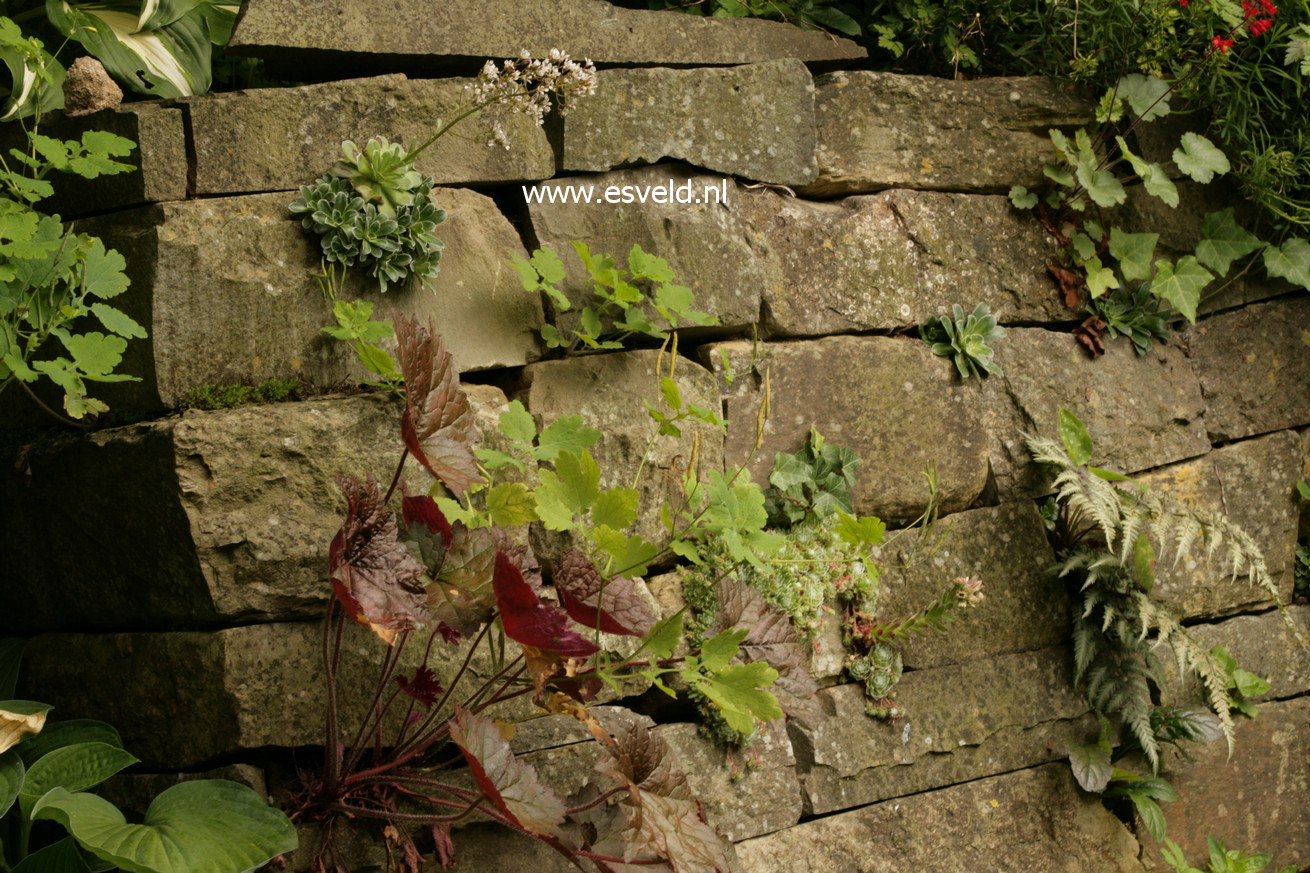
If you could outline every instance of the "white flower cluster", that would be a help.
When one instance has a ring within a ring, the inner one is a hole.
[[[489,59],[476,79],[469,87],[471,101],[475,104],[502,107],[507,110],[526,114],[540,127],[552,105],[552,95],[561,115],[566,115],[572,98],[589,96],[596,91],[596,72],[594,64],[589,60],[578,62],[559,49],[551,49],[546,58],[533,58],[525,48],[517,60],[505,60],[499,67]],[[492,118],[493,133],[488,145],[501,145],[508,150],[509,142],[499,118]]]
[[[962,605],[966,607],[977,605],[986,598],[982,591],[983,581],[976,576],[958,578],[956,583],[958,586],[957,593]]]

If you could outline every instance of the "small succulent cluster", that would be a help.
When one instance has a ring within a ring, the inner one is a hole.
[[[1160,299],[1150,291],[1149,285],[1142,284],[1134,291],[1122,287],[1105,296],[1092,300],[1089,308],[1093,315],[1100,319],[1111,336],[1123,336],[1131,339],[1138,354],[1143,356],[1150,353],[1154,340],[1168,341],[1170,334],[1166,319],[1160,312]]]
[[[362,150],[349,140],[342,144],[343,158],[311,185],[303,186],[289,209],[302,217],[303,228],[319,236],[324,259],[330,263],[361,267],[378,282],[380,291],[416,276],[426,287],[439,271],[443,242],[435,236],[435,227],[445,219],[445,212],[432,204],[430,197],[433,180],[418,173],[403,146],[384,139],[371,139]]]
[[[540,127],[552,106],[551,96],[561,116],[567,114],[571,99],[593,95],[596,85],[596,69],[590,60],[574,61],[566,52],[552,47],[546,58],[533,58],[525,48],[518,59],[506,60],[498,67],[494,61],[488,60],[474,82],[467,86],[471,102],[478,105],[498,104],[511,112],[523,112]],[[500,145],[507,149],[510,145],[500,120],[492,117],[493,134],[488,145]]]
[[[1002,370],[993,360],[994,352],[991,345],[1005,337],[1008,330],[1000,326],[986,303],[979,303],[967,317],[959,303],[953,306],[951,316],[944,316],[931,320],[920,328],[920,335],[936,355],[952,357],[962,379],[974,376],[981,378],[986,374],[1003,376]]]
[[[876,643],[866,654],[848,654],[845,666],[847,674],[856,682],[864,685],[867,699],[866,712],[869,716],[880,719],[896,719],[903,714],[900,708],[893,700],[893,692],[903,673],[903,659],[900,650],[885,642]]]

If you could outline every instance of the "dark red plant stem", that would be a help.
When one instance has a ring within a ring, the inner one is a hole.
[[[373,699],[366,714],[362,719],[359,728],[349,746],[343,772],[349,772],[358,762],[362,754],[362,745],[365,737],[371,734],[375,723],[379,726],[387,708],[378,709],[384,691],[388,686],[409,637],[409,631],[401,632],[398,642],[388,648],[381,667],[380,674]]]
[[[398,748],[403,741],[410,725],[410,720],[414,713],[414,709],[418,701],[412,695],[405,715],[401,722],[396,738],[392,744],[392,748]],[[439,631],[439,626],[435,626],[429,635],[421,665],[427,665],[436,638]]]
[[[414,736],[409,739],[402,745],[398,745],[394,751],[397,756],[406,751],[423,736],[423,732],[429,729],[434,721],[445,706],[467,671],[472,658],[480,645],[489,632],[494,621],[494,612],[492,616],[475,637],[459,669],[449,682],[449,687],[445,689],[441,697],[433,706],[424,720],[415,731]],[[407,756],[404,760],[410,760]]]
[[[500,695],[513,683],[519,678],[526,669],[526,665],[523,665],[505,680],[489,700],[482,702],[478,701],[485,689],[482,689],[465,703],[465,707],[471,709],[475,712],[480,712],[502,699]]]
[[[322,651],[326,681],[325,752],[326,759],[324,789],[329,793],[335,790],[339,776],[337,749],[339,744],[337,720],[336,677],[336,663],[330,651],[331,632],[335,614],[335,597],[330,597],[324,621]]]
[[[627,786],[618,786],[602,794],[594,800],[584,805],[566,810],[566,815],[574,815],[590,809],[598,805],[614,795],[619,793],[628,791]]]
[[[383,503],[388,502],[392,496],[400,480],[409,452],[407,447],[402,450],[400,459],[390,484],[383,499]]]
[[[492,685],[503,677],[517,664],[522,660],[522,656],[518,656],[513,660],[509,662],[499,671],[487,679],[479,689],[463,701],[462,705],[466,708],[473,706],[478,700]],[[523,672],[524,667],[519,667],[519,670],[515,673],[515,677]]]

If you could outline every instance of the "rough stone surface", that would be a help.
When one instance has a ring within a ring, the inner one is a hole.
[[[322,259],[317,240],[311,240],[287,211],[288,194],[277,193],[166,204],[107,220],[93,229],[126,256],[132,287],[122,306],[148,330],[151,339],[130,343],[121,370],[143,376],[144,382],[106,386],[99,394],[118,412],[174,408],[189,389],[208,384],[256,384],[267,379],[300,379],[313,389],[367,377],[348,345],[322,334],[322,327],[333,321],[316,280]],[[450,215],[437,231],[446,244],[433,292],[414,284],[382,294],[362,276],[351,277],[347,296],[366,296],[379,306],[375,317],[384,317],[389,306],[436,324],[461,371],[521,365],[537,356],[541,303],[523,291],[508,257],[525,253],[517,234],[490,198],[465,189],[439,189],[434,198]]]
[[[990,445],[991,470],[995,487],[1001,499],[1042,494],[1049,483],[1030,460],[1022,434],[1031,433],[1055,437],[1059,407],[1068,408],[1083,421],[1093,438],[1095,464],[1127,474],[1206,453],[1211,447],[1205,433],[1205,406],[1197,380],[1182,353],[1173,346],[1156,346],[1149,356],[1138,357],[1129,342],[1108,344],[1105,356],[1093,361],[1071,335],[1038,329],[1013,329],[995,346],[996,360],[1006,375],[982,380],[981,397]]]
[[[980,605],[961,611],[945,636],[916,637],[900,645],[906,667],[916,669],[963,663],[1002,654],[1036,650],[1058,645],[1068,637],[1068,599],[1064,584],[1048,572],[1055,562],[1040,516],[1032,503],[1024,502],[967,511],[943,518],[925,544],[918,534],[905,535],[891,551],[883,550],[884,563],[909,567],[905,570],[886,570],[882,575],[877,614],[890,620],[922,609],[962,576],[977,576],[983,580],[985,598]],[[935,551],[924,553],[939,536],[943,538]]]
[[[1079,792],[1066,764],[1059,763],[869,806],[863,809],[824,818],[736,845],[741,868],[754,873],[830,873],[849,870],[864,873],[899,873],[903,871],[1022,870],[1034,873],[1141,873],[1138,844],[1129,831],[1094,797]]]
[[[1288,865],[1300,870],[1310,867],[1310,698],[1261,705],[1258,718],[1239,722],[1235,749],[1230,759],[1225,742],[1189,746],[1190,762],[1168,751],[1162,773],[1177,790],[1178,800],[1163,805],[1169,837],[1181,845],[1193,864],[1206,860],[1206,838],[1212,836],[1224,840],[1229,847],[1274,854],[1269,871]],[[1155,842],[1143,834],[1144,858],[1149,859],[1151,869],[1170,870],[1159,858]]]
[[[703,174],[681,165],[662,165],[654,167],[624,170],[593,177],[568,177],[541,184],[543,196],[527,205],[537,243],[553,248],[566,264],[567,274],[563,289],[576,308],[557,314],[557,323],[566,330],[576,329],[576,309],[590,299],[590,280],[570,244],[576,240],[586,242],[593,253],[611,254],[623,265],[634,244],[667,260],[679,281],[693,289],[696,309],[715,315],[722,329],[743,329],[759,321],[761,288],[781,284],[782,278],[770,248],[752,232],[743,213],[742,189],[725,177]],[[718,203],[608,204],[602,207],[587,207],[565,202],[549,203],[549,189],[584,184],[593,186],[598,197],[610,186],[650,186],[671,183],[676,190],[690,183],[692,191],[704,195],[710,189],[727,190],[727,198]]]
[[[896,700],[905,713],[904,721],[889,723],[865,715],[866,693],[860,685],[844,685],[819,691],[819,699],[828,717],[811,731],[793,727],[794,750],[801,767],[807,814],[822,814],[1064,758],[1067,745],[1095,732],[1095,723],[1082,696],[1071,685],[1071,654],[1063,647],[1032,653],[1012,654],[945,667],[907,672],[897,686]]]
[[[691,17],[672,19],[665,13],[617,8],[602,0],[447,0],[440,15],[432,15],[426,0],[393,0],[383,16],[375,6],[346,0],[254,0],[247,5],[228,46],[236,53],[276,58],[281,61],[325,65],[346,59],[396,70],[430,69],[444,57],[450,60],[517,57],[522,48],[541,58],[553,47],[600,64],[649,65],[730,65],[784,58],[817,61],[863,58],[867,52],[851,41],[774,22],[752,19],[734,20]]]
[[[319,622],[253,625],[212,632],[97,634],[51,634],[33,638],[25,653],[21,690],[57,707],[63,717],[95,717],[119,728],[125,746],[147,766],[162,769],[186,768],[246,749],[320,745],[323,739],[322,626]],[[371,703],[386,646],[366,629],[351,623],[345,630],[339,674],[339,700],[343,733],[353,731]],[[438,643],[428,663],[444,683],[448,683],[466,654],[467,642],[455,650]],[[471,666],[470,689],[494,673],[484,647]],[[422,645],[406,648],[400,668],[411,672],[423,658]],[[521,698],[493,713],[498,718],[522,717]],[[393,731],[404,713],[397,713]]]
[[[1217,623],[1190,626],[1188,630],[1195,641],[1207,650],[1216,646],[1225,646],[1241,667],[1266,679],[1273,687],[1259,702],[1284,699],[1305,694],[1310,688],[1310,655],[1298,642],[1284,617],[1276,610],[1264,614],[1236,616]],[[1184,686],[1173,685],[1170,689],[1170,702],[1204,703],[1204,696],[1199,684],[1189,677]],[[1293,605],[1288,608],[1289,616],[1304,637],[1310,638],[1310,605]],[[1162,666],[1168,671],[1172,683],[1178,682],[1172,659],[1162,659]]]
[[[1300,476],[1301,452],[1299,436],[1289,430],[1219,448],[1204,456],[1140,476],[1138,480],[1198,509],[1222,512],[1254,539],[1264,555],[1268,570],[1286,602],[1292,594],[1299,509],[1292,484]],[[1219,554],[1211,564],[1204,561],[1204,544],[1197,543],[1194,556],[1173,567],[1173,554],[1165,551],[1154,594],[1183,619],[1214,616],[1254,607],[1263,608],[1273,604],[1265,590],[1250,583],[1244,574],[1235,580]]]
[[[966,508],[980,495],[987,477],[986,442],[976,388],[960,384],[952,366],[915,338],[833,337],[810,341],[766,344],[758,348],[750,342],[732,342],[706,347],[706,359],[722,376],[724,355],[730,363],[734,379],[724,393],[729,429],[725,450],[729,467],[747,462],[756,482],[765,482],[777,452],[799,450],[812,425],[831,441],[849,447],[862,461],[854,497],[858,510],[892,520],[911,520],[923,509],[929,495],[922,471],[934,463],[939,477],[942,509],[948,512]],[[770,412],[761,449],[752,456],[764,371],[768,370],[771,388]]]
[[[1193,332],[1190,343],[1195,367],[1207,405],[1205,424],[1211,439],[1218,442],[1310,423],[1310,297],[1302,294],[1283,301],[1254,305],[1203,321]]]
[[[805,185],[815,179],[814,86],[807,68],[797,59],[787,59],[720,69],[675,70],[666,68],[610,70],[599,73],[595,96],[577,101],[563,122],[561,169],[572,171],[603,171],[628,164],[653,163],[665,158],[685,160],[695,166],[756,181],[793,186]]]
[[[587,425],[601,431],[601,438],[590,450],[601,468],[601,487],[630,486],[657,426],[647,413],[645,403],[662,404],[657,373],[658,350],[640,350],[536,363],[525,368],[526,405],[543,427],[565,415],[581,415]],[[722,468],[722,436],[707,426],[687,425],[680,439],[662,438],[655,440],[639,485],[639,515],[632,532],[659,544],[666,539],[659,523],[659,509],[665,497],[670,473],[679,481],[691,458],[695,434],[700,433],[700,463],[705,472]],[[717,390],[713,376],[694,362],[679,359],[676,377],[684,402],[713,408]],[[549,535],[538,556],[549,559],[562,550],[561,537]]]
[[[1044,270],[1054,250],[1050,238],[1037,222],[1014,211],[1005,197],[906,191],[893,191],[826,203],[787,198],[771,192],[743,192],[756,244],[770,248],[781,265],[781,282],[764,285],[765,323],[770,335],[809,335],[914,326],[935,316],[949,313],[953,303],[971,306],[984,301],[1005,321],[1052,321],[1069,317]]]
[[[130,140],[138,146],[131,155],[120,160],[139,168],[131,172],[87,180],[56,173],[51,179],[56,195],[40,202],[41,212],[59,214],[67,219],[152,202],[186,199],[188,166],[183,113],[177,107],[161,105],[158,101],[134,103],[113,109],[107,109],[77,118],[53,116],[43,121],[41,133],[60,139],[80,139],[83,133],[92,130],[104,130]],[[0,133],[0,145],[6,152],[11,147],[27,148],[21,125],[8,125]]]
[[[110,430],[28,455],[30,479],[5,472],[0,510],[0,548],[8,557],[9,579],[0,589],[0,627],[14,631],[192,627],[320,614],[329,594],[324,575],[328,546],[340,523],[341,498],[334,476],[346,471],[388,482],[400,452],[399,405],[379,394],[185,414],[159,422]],[[495,412],[504,402],[504,394],[489,386],[468,386],[475,408]],[[431,478],[411,461],[409,478],[415,491],[425,489]],[[86,572],[92,554],[97,572]]]
[[[841,71],[824,75],[816,81],[819,177],[804,193],[823,196],[880,190],[888,187],[999,192],[1018,184],[1033,186],[1043,182],[1042,166],[1056,159],[1046,131],[1053,127],[1073,128],[1091,122],[1091,107],[1067,88],[1046,79],[994,77],[968,81],[861,71]]]
[[[63,86],[65,114],[71,118],[87,115],[104,109],[117,107],[122,102],[123,92],[98,60],[89,56],[78,57],[69,67]]]
[[[206,195],[288,190],[312,181],[340,157],[340,142],[351,139],[362,146],[371,137],[385,137],[397,142],[423,141],[435,131],[439,119],[450,120],[467,97],[465,87],[473,79],[409,80],[401,74],[288,88],[257,89],[191,98],[185,102],[195,145],[195,194]],[[488,147],[493,128],[488,113],[468,118],[418,158],[418,169],[441,184],[545,179],[554,174],[555,157],[543,131],[522,113],[503,113],[503,124],[512,148]]]

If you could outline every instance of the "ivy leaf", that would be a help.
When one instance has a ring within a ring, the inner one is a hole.
[[[638,491],[628,487],[615,487],[601,493],[591,508],[591,518],[593,525],[599,526],[603,525],[620,532],[632,525],[636,518],[639,499]]]
[[[330,545],[329,572],[335,594],[353,619],[368,627],[384,641],[391,645],[399,632],[412,629],[422,624],[425,615],[426,593],[420,581],[425,569],[399,539],[395,518],[384,502],[378,486],[371,476],[363,483],[353,476],[339,476],[337,481],[347,500],[347,517]]]
[[[1038,199],[1037,195],[1029,191],[1025,186],[1019,185],[1013,185],[1008,194],[1010,200],[1012,204],[1016,209],[1025,210],[1031,209],[1037,205]]]
[[[1109,253],[1118,260],[1123,277],[1129,281],[1144,280],[1151,278],[1151,263],[1160,235],[1156,233],[1128,233],[1117,227],[1110,227]]]
[[[1094,299],[1100,297],[1108,291],[1120,287],[1120,284],[1112,269],[1103,265],[1099,257],[1091,257],[1084,264],[1087,276],[1087,286],[1090,296]]]
[[[488,490],[486,496],[486,508],[494,524],[503,527],[512,527],[527,524],[537,519],[533,497],[526,485],[520,482],[497,483]]]
[[[562,609],[542,601],[524,579],[520,570],[504,552],[498,550],[495,556],[495,566],[492,583],[501,620],[506,636],[526,647],[564,658],[585,658],[599,651],[599,647],[568,628],[568,616]]]
[[[457,706],[450,724],[450,738],[460,748],[479,788],[488,800],[514,823],[533,834],[559,837],[566,809],[564,803],[540,779],[535,769],[525,762],[515,757],[495,722],[483,715],[471,713]]]
[[[543,429],[538,439],[538,445],[533,454],[538,461],[555,462],[561,453],[566,451],[578,453],[594,445],[599,439],[601,435],[599,431],[584,425],[582,415],[561,417]]]
[[[1264,265],[1269,276],[1284,279],[1310,291],[1310,242],[1303,238],[1292,237],[1288,239],[1279,247],[1268,246],[1264,252]]]
[[[1114,770],[1110,751],[1097,744],[1072,746],[1069,750],[1069,760],[1075,778],[1083,790],[1098,794],[1104,791],[1109,784]]]
[[[554,581],[562,606],[573,620],[587,627],[611,634],[634,636],[642,636],[652,628],[657,618],[638,593],[633,579],[621,575],[605,580],[589,559],[578,550],[572,549],[563,556],[557,567]]]
[[[1158,77],[1134,73],[1125,76],[1118,82],[1118,93],[1129,105],[1134,113],[1145,123],[1170,114],[1168,99],[1171,85]]]
[[[720,629],[735,628],[748,630],[741,642],[738,657],[748,662],[765,662],[776,670],[778,675],[773,687],[777,702],[786,714],[807,726],[812,726],[823,720],[824,714],[817,701],[817,685],[809,670],[800,638],[786,613],[766,601],[758,590],[748,585],[725,581],[717,587],[717,611],[716,626]]]
[[[398,313],[393,317],[401,368],[405,380],[406,406],[402,423],[402,434],[407,448],[416,459],[454,493],[460,495],[481,478],[472,451],[467,445],[473,420],[470,404],[460,385],[454,361],[430,323],[425,329],[414,319]]]
[[[1166,260],[1157,261],[1157,270],[1156,275],[1150,286],[1152,292],[1169,303],[1191,323],[1195,323],[1202,290],[1215,276],[1202,267],[1195,257],[1189,255],[1179,259],[1176,265],[1172,265]]]
[[[507,409],[502,412],[499,417],[499,430],[507,438],[513,441],[530,445],[536,437],[536,425],[531,415],[520,401],[514,400],[509,403]]]
[[[1231,169],[1230,164],[1223,152],[1205,137],[1193,132],[1187,132],[1182,135],[1179,148],[1174,150],[1172,157],[1179,170],[1198,183],[1207,184],[1217,175],[1224,175]]]
[[[1092,457],[1093,447],[1091,436],[1082,422],[1073,412],[1061,407],[1058,416],[1058,428],[1061,440],[1071,460],[1075,465],[1082,466],[1086,465]]]
[[[1222,278],[1228,273],[1233,262],[1263,247],[1265,243],[1239,226],[1234,217],[1234,208],[1230,208],[1206,214],[1203,223],[1203,238],[1196,247],[1195,254],[1198,260]]]

